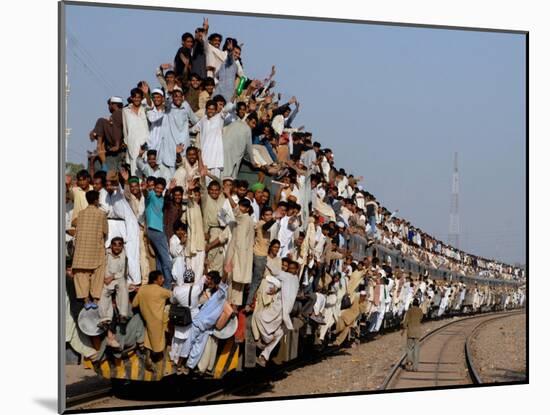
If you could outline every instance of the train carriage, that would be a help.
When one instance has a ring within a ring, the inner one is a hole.
[[[244,339],[239,343],[235,337],[227,339],[219,339],[212,336],[208,347],[212,347],[216,352],[204,354],[198,365],[197,376],[219,379],[234,371],[246,371],[256,366],[257,347],[252,335],[248,318],[239,320],[241,324],[247,324],[244,328]],[[141,382],[153,382],[176,374],[176,367],[169,355],[168,347],[160,360],[154,362],[155,372],[148,370],[145,365],[145,355],[138,350],[134,349],[121,353],[106,352],[100,361],[93,363],[89,360],[85,360],[85,364],[103,378]],[[300,358],[309,351],[315,342],[314,337],[317,326],[310,322],[304,323],[302,319],[293,317],[294,330],[286,331],[279,344],[272,355],[272,359],[277,365]],[[363,251],[365,255],[375,255],[382,259],[390,258],[393,266],[399,265],[402,269],[421,274],[427,271],[432,280],[487,284],[491,281],[473,276],[453,275],[446,270],[436,270],[422,266],[400,252],[382,246],[374,245]],[[498,292],[483,311],[501,310],[505,308],[508,296]],[[467,313],[473,311],[475,288],[470,286],[466,291],[460,312]],[[400,325],[400,320],[391,312],[386,314],[382,330],[390,330]],[[436,316],[441,299],[441,292],[437,289],[432,302],[432,310]],[[353,332],[352,336],[362,337],[367,334],[366,326],[360,322],[357,332]],[[456,315],[453,305],[449,304],[445,315]],[[518,286],[511,282],[506,286]]]

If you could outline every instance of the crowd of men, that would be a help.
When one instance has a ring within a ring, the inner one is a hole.
[[[284,103],[274,89],[275,66],[266,79],[248,79],[238,40],[211,33],[206,18],[201,27],[182,36],[182,45],[171,64],[160,64],[155,73],[159,87],[151,89],[146,81],[139,81],[126,99],[114,96],[107,100],[109,115],[97,120],[89,136],[98,148],[90,155],[88,169],[66,176],[67,308],[67,340],[75,351],[92,360],[99,360],[108,348],[118,352],[134,347],[144,351],[147,369],[156,370],[155,362],[166,352],[177,365],[179,373],[208,369],[216,350],[215,332],[231,319],[236,319],[235,340],[243,342],[248,320],[259,351],[257,363],[265,366],[284,334],[302,322],[314,325],[317,343],[343,344],[360,321],[366,322],[367,332],[377,333],[386,319],[401,319],[415,299],[425,315],[437,317],[447,312],[522,305],[524,291],[433,279],[428,274],[416,275],[365,249],[379,245],[396,250],[416,263],[466,276],[482,274],[491,279],[523,281],[524,270],[463,252],[437,240],[379,205],[378,200],[358,183],[362,180],[335,166],[333,151],[314,141],[312,134],[292,125],[301,105],[294,96]],[[82,309],[98,311],[97,335],[85,335],[76,322]]]

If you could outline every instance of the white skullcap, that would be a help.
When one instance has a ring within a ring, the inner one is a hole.
[[[337,221],[337,226],[341,228],[344,228],[345,226],[345,224],[343,222],[339,221],[338,223]]]
[[[284,126],[284,118],[283,116],[279,114],[280,115],[275,116],[272,122],[272,127],[277,134],[279,135],[283,132]]]
[[[361,296],[366,296],[367,294],[368,293],[364,290],[360,291],[360,293]]]
[[[183,93],[182,87],[181,89],[179,86],[174,86],[172,92],[172,93],[176,91],[179,91]]]
[[[123,102],[122,98],[117,96],[113,96],[109,98],[109,102],[112,103],[118,103],[122,104]]]
[[[151,91],[151,94],[158,94],[164,97],[164,93],[161,88],[156,88]]]

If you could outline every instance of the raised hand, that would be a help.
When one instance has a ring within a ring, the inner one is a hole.
[[[141,81],[141,86],[140,88],[144,94],[145,95],[147,95],[149,91],[149,86],[147,82],[145,81]]]
[[[230,198],[231,196],[231,192],[230,188],[226,187],[224,187],[222,191],[223,193],[226,198]]]
[[[204,18],[203,21],[203,29],[206,31],[204,32],[208,32],[209,26],[208,18]]]
[[[276,70],[275,65],[272,65],[271,72],[271,77],[275,76]]]
[[[123,168],[119,169],[119,172],[121,176],[124,180],[126,182],[128,181],[129,177],[129,172],[125,169],[121,169]]]

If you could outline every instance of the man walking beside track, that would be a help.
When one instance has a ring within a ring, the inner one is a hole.
[[[406,313],[402,325],[401,335],[403,335],[406,328],[407,332],[406,358],[405,369],[407,370],[418,371],[419,353],[419,342],[421,335],[421,322],[424,314],[419,306],[419,301],[416,297],[413,301],[413,305]]]

